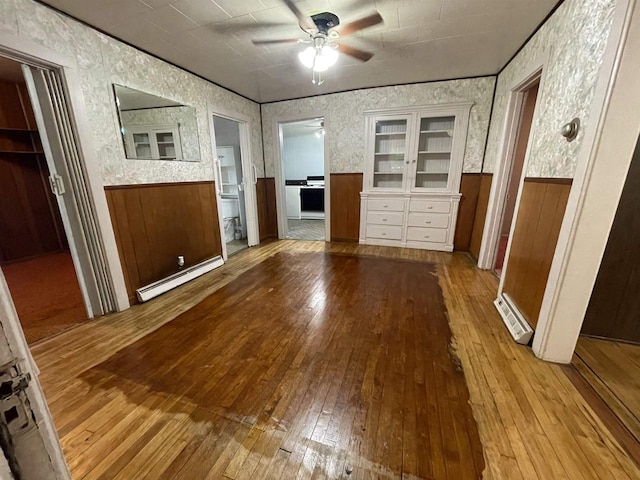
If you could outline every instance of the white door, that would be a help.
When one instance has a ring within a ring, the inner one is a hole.
[[[0,479],[56,479],[65,480],[70,478],[60,445],[38,378],[38,372],[27,345],[4,276],[0,270],[0,447]]]

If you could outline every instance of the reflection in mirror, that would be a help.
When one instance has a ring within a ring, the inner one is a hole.
[[[200,161],[200,156],[196,111],[194,107],[184,105],[172,100],[167,99],[126,87],[114,84],[114,90],[117,108],[119,113],[120,125],[127,158],[138,159]]]

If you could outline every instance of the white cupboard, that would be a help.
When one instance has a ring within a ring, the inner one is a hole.
[[[370,111],[365,113],[366,125],[366,142],[364,184],[361,199],[360,243],[378,245],[401,246],[434,250],[452,251],[460,196],[459,191],[471,103],[464,102],[389,110]]]

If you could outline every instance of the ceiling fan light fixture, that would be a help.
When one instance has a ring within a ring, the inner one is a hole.
[[[314,60],[316,55],[315,49],[313,46],[309,46],[297,55],[303,66],[308,68],[312,68],[314,64]]]
[[[336,63],[339,55],[336,49],[326,44],[322,46],[309,46],[297,55],[301,63],[307,68],[313,69],[316,72],[325,72]]]

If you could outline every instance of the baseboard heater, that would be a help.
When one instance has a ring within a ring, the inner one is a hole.
[[[204,274],[224,264],[224,260],[220,255],[216,257],[206,260],[198,264],[178,272],[160,280],[136,290],[137,295],[139,302],[144,302],[164,293]]]
[[[533,334],[533,330],[519,312],[513,305],[508,295],[502,294],[494,302],[495,305],[509,331],[516,342],[524,345],[528,344]]]

